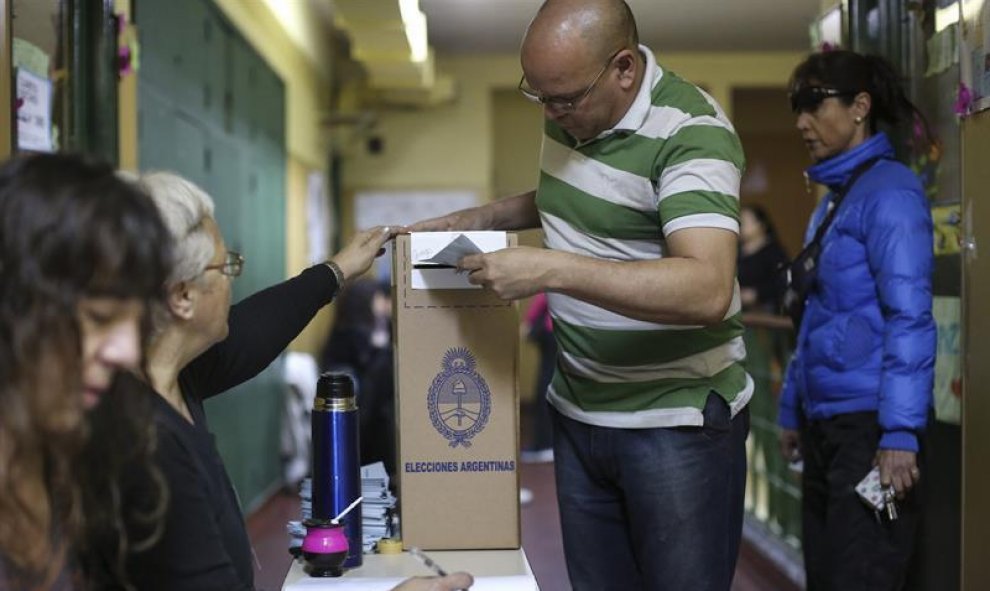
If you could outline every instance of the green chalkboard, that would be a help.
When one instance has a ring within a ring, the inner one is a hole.
[[[285,278],[285,180],[284,85],[276,74],[208,0],[143,0],[137,5],[136,18],[141,36],[141,67],[139,71],[139,158],[141,170],[172,170],[194,181],[212,195],[216,204],[216,217],[230,249],[241,252],[247,261],[243,275],[234,282],[234,302]],[[283,390],[279,363],[274,364],[253,380],[207,402],[208,419],[231,478],[246,511],[262,500],[266,492],[279,482],[279,430]]]

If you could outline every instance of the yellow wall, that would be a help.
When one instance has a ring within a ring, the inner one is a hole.
[[[374,132],[384,140],[384,153],[371,156],[359,146],[351,149],[345,160],[343,181],[347,189],[397,189],[456,188],[475,189],[488,198],[494,197],[493,89],[515,89],[521,74],[517,55],[487,56],[439,57],[439,70],[454,77],[458,90],[456,99],[452,104],[418,111],[381,112]],[[731,116],[731,91],[734,86],[785,86],[791,71],[805,54],[797,52],[719,54],[675,53],[658,56],[661,66],[707,88]]]
[[[261,2],[237,0],[213,0],[245,38],[283,80],[286,91],[286,237],[286,270],[291,277],[305,268],[307,247],[305,212],[307,177],[313,171],[325,172],[329,150],[329,136],[320,124],[328,111],[331,81],[331,64],[329,32],[322,30],[321,20],[312,4],[304,0],[288,2]],[[316,353],[330,324],[331,312],[325,308],[292,344],[289,349]]]
[[[731,119],[732,113],[731,91],[736,87],[785,87],[793,69],[805,56],[805,52],[754,52],[752,53],[721,53],[717,54],[685,53],[659,55],[658,60],[662,66],[695,83],[705,87],[722,106]]]
[[[478,190],[484,196],[490,196],[492,180],[492,88],[515,85],[518,80],[519,65],[516,56],[439,59],[439,70],[454,78],[458,96],[452,104],[415,111],[381,112],[374,132],[384,139],[384,153],[371,156],[361,149],[352,150],[346,158],[343,175],[345,186],[349,188],[458,188]]]

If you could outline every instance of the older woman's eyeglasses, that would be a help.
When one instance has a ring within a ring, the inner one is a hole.
[[[620,48],[612,54],[587,88],[580,92],[567,96],[548,96],[531,88],[525,78],[525,74],[522,76],[518,85],[518,89],[525,98],[531,101],[553,109],[557,111],[568,112],[574,111],[580,103],[590,95],[610,66],[615,58],[624,48]]]
[[[232,251],[227,251],[224,262],[219,264],[209,265],[204,268],[204,272],[208,270],[218,270],[224,275],[231,277],[236,277],[241,275],[245,261],[244,257],[239,253]]]

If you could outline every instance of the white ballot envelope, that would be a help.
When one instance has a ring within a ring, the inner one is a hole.
[[[507,247],[507,233],[500,231],[475,231],[470,232],[425,232],[411,233],[410,238],[412,271],[411,278],[411,289],[481,289],[469,282],[466,273],[460,272],[455,268],[458,261],[466,255],[497,251]]]

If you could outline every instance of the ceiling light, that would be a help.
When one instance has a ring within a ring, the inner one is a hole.
[[[427,23],[425,15],[421,12],[416,11],[415,15],[407,17],[403,15],[404,26],[410,49],[411,61],[418,63],[422,63],[427,59],[428,51]]]

